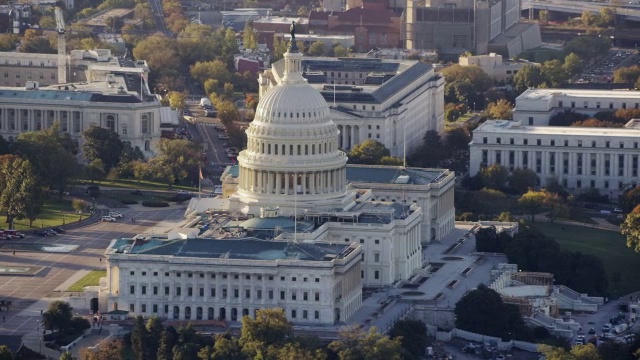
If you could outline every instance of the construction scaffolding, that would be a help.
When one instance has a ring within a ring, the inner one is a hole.
[[[533,285],[548,286],[552,286],[554,282],[553,274],[549,273],[537,272],[523,272],[519,271],[512,274],[511,279],[519,282],[525,285]]]

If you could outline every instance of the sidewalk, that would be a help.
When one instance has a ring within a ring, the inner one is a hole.
[[[554,224],[558,224],[587,227],[599,229],[619,232],[620,228],[617,226],[610,223],[604,219],[600,218],[592,218],[597,224],[592,224],[569,220],[557,219],[553,221]],[[547,218],[545,213],[540,214],[536,214],[534,218],[534,222],[553,222],[548,218]],[[530,215],[520,215],[515,218],[520,219],[531,221]]]

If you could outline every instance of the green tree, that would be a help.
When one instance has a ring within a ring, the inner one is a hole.
[[[324,42],[320,41],[316,41],[311,44],[308,51],[309,55],[319,57],[317,56],[322,56],[325,54],[326,50]]]
[[[613,74],[613,81],[617,83],[635,83],[639,79],[640,75],[640,66],[635,65],[627,67],[621,67],[615,70]]]
[[[12,353],[9,347],[5,345],[0,345],[0,360],[13,360],[14,358]]]
[[[37,176],[41,182],[51,188],[56,188],[59,192],[60,198],[62,198],[62,194],[66,189],[69,179],[77,174],[78,166],[75,156],[77,151],[75,143],[64,133],[60,131],[59,124],[57,122],[45,130],[21,133],[14,145],[16,154],[20,155],[28,160],[33,166]]]
[[[426,324],[420,320],[407,319],[396,322],[390,330],[388,335],[392,339],[400,337],[402,347],[410,353],[413,359],[420,359],[424,356],[425,348],[431,343],[427,335],[427,331]],[[407,355],[403,358],[407,359]]]
[[[224,95],[228,98],[232,98],[234,91],[234,85],[230,83],[225,83],[223,87],[224,89]]]
[[[278,350],[277,355],[277,360],[327,360],[327,354],[321,349],[307,349],[303,347],[297,342],[291,342],[286,344],[282,348]]]
[[[16,44],[20,42],[18,37],[11,34],[0,34],[0,51],[14,51],[16,48]]]
[[[74,210],[80,212],[84,212],[87,206],[86,202],[84,200],[76,198],[75,197],[72,201],[72,206]]]
[[[630,213],[636,206],[640,205],[640,186],[636,186],[635,188],[629,190],[623,194],[619,202],[620,205],[624,213]]]
[[[413,153],[409,158],[409,162],[412,166],[429,167],[434,167],[439,166],[440,162],[449,156],[448,152],[441,139],[437,131],[430,130],[425,133],[422,146]]]
[[[481,169],[480,174],[481,179],[484,185],[488,188],[493,189],[500,190],[505,188],[509,177],[509,172],[507,168],[500,165],[495,164]]]
[[[213,353],[211,358],[217,360],[245,360],[246,358],[245,354],[242,351],[242,347],[238,339],[230,334],[229,333],[225,334],[216,334],[214,337],[214,344]]]
[[[131,332],[131,343],[133,352],[136,359],[141,360],[146,360],[149,356],[146,346],[146,343],[149,341],[147,331],[142,316],[137,316],[134,321],[133,329]]]
[[[626,236],[627,240],[627,246],[637,252],[640,252],[640,205],[637,205],[627,216],[624,222],[620,226],[622,234]]]
[[[574,53],[571,53],[564,58],[563,69],[571,76],[579,74],[584,68],[584,63],[578,55]]]
[[[558,198],[557,194],[551,194],[545,189],[538,191],[531,189],[521,196],[518,200],[518,205],[524,210],[531,215],[531,221],[535,221],[535,215],[541,212],[543,208],[547,207],[552,206],[554,201],[558,201],[559,196]]]
[[[342,57],[348,57],[350,53],[349,49],[348,49],[343,46],[339,44],[338,44],[333,47],[333,52],[334,56],[339,58]]]
[[[514,86],[517,93],[519,94],[523,92],[529,88],[534,88],[539,87],[546,82],[546,78],[544,76],[540,67],[536,65],[531,64],[527,64],[519,70],[512,80]]]
[[[227,128],[231,126],[234,122],[239,121],[240,115],[236,107],[233,102],[226,100],[214,102],[217,112],[218,117],[221,121]]]
[[[60,360],[74,360],[72,353],[68,351],[66,351],[62,353],[59,359]],[[0,358],[1,360],[1,356]]]
[[[164,329],[161,333],[159,340],[158,349],[156,356],[158,360],[172,360],[173,357],[172,350],[175,344],[176,340],[175,334],[168,329]]]
[[[283,54],[286,53],[287,49],[287,42],[277,35],[274,35],[273,52],[273,60],[274,62],[283,58]]]
[[[518,194],[523,194],[529,190],[527,189],[534,188],[538,184],[539,180],[538,176],[534,171],[530,169],[526,169],[516,168],[511,173],[508,178],[509,187]]]
[[[505,194],[498,190],[486,188],[473,192],[468,205],[474,213],[486,216],[497,214],[505,208],[507,198]]]
[[[445,130],[444,141],[446,146],[450,152],[459,156],[460,156],[468,150],[470,141],[471,141],[471,136],[467,128],[461,127],[455,126],[457,127],[452,127]]]
[[[6,141],[0,134],[0,155],[10,154],[10,145],[8,141]]]
[[[227,68],[224,62],[217,60],[212,61],[204,62],[197,62],[190,67],[190,75],[195,79],[203,83],[208,79],[214,79],[218,80],[222,84],[227,83],[232,81],[232,74]]]
[[[582,25],[585,27],[589,27],[593,21],[593,16],[589,10],[583,10],[581,17]]]
[[[240,340],[244,352],[252,358],[262,358],[270,351],[269,347],[273,346],[280,347],[289,341],[292,335],[292,326],[287,319],[283,309],[279,308],[273,308],[269,309],[263,309],[257,310],[255,319],[249,316],[244,316],[242,320],[242,326]]]
[[[404,162],[403,159],[397,157],[391,156],[385,156],[380,159],[379,165],[398,166],[403,166]]]
[[[159,340],[161,339],[164,328],[160,319],[156,316],[151,316],[147,321],[145,326],[146,328],[147,339],[146,344],[147,351],[146,352],[149,358],[153,358],[157,356],[157,354],[159,347]]]
[[[500,99],[494,103],[489,103],[487,107],[487,114],[489,119],[494,119],[511,120],[513,115],[512,110],[514,106],[505,99]]]
[[[599,25],[602,27],[606,27],[610,26],[614,24],[616,14],[615,9],[614,9],[610,7],[601,7],[599,13]]]
[[[253,26],[253,20],[252,22],[251,20],[246,22],[245,27],[243,33],[243,47],[246,49],[256,49],[257,46],[256,33]]]
[[[356,164],[367,164],[371,165],[380,164],[381,158],[390,156],[390,152],[383,144],[378,141],[370,139],[367,139],[361,143],[354,146],[348,154],[351,163]]]
[[[517,335],[523,332],[525,326],[522,317],[519,315],[517,306],[503,303],[502,299],[498,293],[481,283],[478,288],[467,293],[456,304],[455,309],[456,321],[455,323],[457,328],[486,335],[504,338],[508,338],[510,334]]]
[[[94,183],[94,181],[104,179],[106,174],[102,160],[97,158],[92,161],[85,166],[84,169],[85,176],[91,180],[91,183]]]
[[[90,128],[84,131],[83,136],[84,140],[83,149],[84,158],[89,162],[99,159],[103,162],[105,172],[108,172],[119,163],[121,154],[122,154],[123,144],[116,132],[109,129],[96,126],[91,126]]]
[[[402,360],[402,347],[400,338],[391,339],[387,336],[378,333],[375,327],[370,328],[368,332],[364,332],[356,327],[350,327],[340,333],[338,340],[335,340],[328,345],[329,349],[335,352],[340,360]]]
[[[179,140],[161,139],[157,145],[157,156],[149,161],[150,168],[157,178],[166,181],[170,187],[180,181],[190,176],[195,180],[198,175],[198,169],[201,164],[200,150],[198,145],[187,140]]]
[[[57,329],[61,331],[68,329],[71,323],[72,316],[72,312],[73,308],[67,303],[62,301],[57,300],[50,303],[47,310],[43,314],[43,325],[45,329],[49,330],[53,330]]]
[[[564,85],[568,81],[569,75],[563,66],[563,63],[559,60],[555,59],[553,60],[545,61],[543,64],[541,69],[543,77],[546,79],[546,84],[551,87],[559,87]]]
[[[543,24],[547,24],[549,20],[549,14],[548,10],[540,10],[538,16],[539,21]]]
[[[145,59],[147,62],[152,73],[160,75],[177,75],[181,63],[177,48],[176,40],[168,37],[160,36],[147,36],[140,40],[133,49],[133,54],[136,59]],[[181,53],[182,56],[187,53]]]
[[[489,89],[493,85],[493,81],[479,66],[463,66],[457,64],[444,68],[442,71],[446,81],[445,86],[445,102],[450,103],[452,102],[463,103],[467,101],[480,103],[484,103],[483,97],[483,93]]]
[[[607,54],[611,46],[611,40],[605,36],[600,37],[594,36],[577,36],[567,43],[564,48],[565,54],[575,53],[585,61],[590,62]]]
[[[585,345],[576,345],[568,351],[563,348],[546,345],[540,345],[537,350],[544,355],[546,360],[601,360],[598,350],[594,345],[589,343]]]
[[[37,198],[33,197],[35,192],[39,191],[37,188],[41,186],[38,181],[31,164],[28,160],[12,155],[4,155],[0,157],[0,213],[5,214],[9,229],[13,229],[14,220],[25,216],[26,211],[30,201],[43,201],[43,197]]]

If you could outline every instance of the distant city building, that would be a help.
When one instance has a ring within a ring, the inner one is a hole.
[[[640,181],[638,172],[640,151],[638,145],[640,141],[640,127],[636,121],[629,122],[625,128],[597,128],[542,126],[526,126],[517,121],[497,120],[489,120],[473,131],[473,139],[470,145],[470,175],[474,176],[484,167],[492,165],[500,165],[512,170],[517,168],[534,170],[544,187],[550,179],[555,179],[571,192],[577,193],[591,189],[596,189],[614,200],[625,191],[636,186]]]
[[[614,112],[619,109],[631,108],[636,109],[640,108],[640,92],[627,90],[593,90],[571,89],[556,89],[547,88],[543,89],[529,89],[516,98],[516,104],[513,115],[513,119],[523,124],[536,125],[548,125],[551,117],[566,110],[570,110],[579,113],[591,116],[598,112],[607,111]]]
[[[0,53],[0,68],[5,72],[5,83],[16,87],[0,87],[0,135],[10,141],[14,141],[20,133],[48,128],[55,122],[60,122],[62,132],[67,132],[79,144],[83,142],[82,133],[93,125],[108,128],[118,133],[121,139],[142,150],[145,156],[153,156],[154,146],[160,137],[160,124],[177,122],[177,113],[163,107],[157,97],[151,94],[147,86],[148,66],[144,60],[134,61],[112,57],[109,50],[96,50],[88,51],[79,50],[71,52],[69,58],[71,66],[71,77],[77,81],[57,84],[57,55],[10,53]]]
[[[112,9],[108,9],[97,13],[85,20],[80,21],[79,23],[96,29],[100,29],[104,31],[115,30],[110,28],[109,23],[109,19],[112,18],[124,21],[133,18],[135,14],[135,10],[126,8],[116,8]]]
[[[119,239],[112,242],[107,250],[107,283],[101,294],[100,304],[108,304],[108,311],[124,310],[131,316],[158,316],[165,319],[196,320],[221,320],[240,321],[244,315],[255,316],[257,309],[277,307],[284,309],[288,319],[295,324],[308,325],[329,325],[348,320],[362,304],[361,261],[361,247],[357,244],[299,244],[283,241],[266,241],[253,238],[237,239],[200,239],[174,240],[140,237],[135,239]]]
[[[310,34],[327,35],[353,35],[355,39],[355,52],[366,52],[378,48],[402,48],[402,41],[403,19],[402,14],[386,9],[385,4],[372,1],[365,1],[362,7],[350,8],[344,11],[312,11],[309,15],[309,22],[308,29]]]
[[[491,53],[488,55],[477,55],[473,56],[469,55],[464,55],[459,57],[459,65],[464,66],[470,66],[474,65],[479,67],[491,78],[498,82],[510,83],[517,72],[526,65],[531,64],[539,66],[540,64],[523,61],[509,60],[503,61],[503,56],[495,53]]]
[[[372,50],[367,53],[365,57],[372,58],[395,60],[425,60],[429,62],[438,62],[438,52],[435,50],[412,50],[393,48],[389,48],[387,49],[382,49]]]
[[[339,148],[347,151],[367,139],[377,140],[390,150],[392,156],[402,157],[410,154],[422,145],[424,134],[431,129],[440,133],[444,130],[444,79],[435,72],[432,66],[418,61],[405,61],[362,58],[302,58],[303,75],[311,85],[319,91],[331,108],[331,117],[340,131],[338,143]],[[260,94],[261,100],[271,88],[281,83],[284,75],[284,60],[279,60],[259,76]]]
[[[352,49],[355,44],[355,37],[352,35],[329,35],[307,34],[296,34],[296,41],[302,41],[305,47],[310,47],[313,43],[318,42],[324,43],[325,49],[330,49],[336,45],[340,45],[346,49]],[[287,43],[291,42],[291,36],[287,33],[283,33],[281,34],[276,34],[274,35]]]
[[[536,47],[541,45],[540,29],[537,23],[520,23],[520,2],[516,0],[498,0],[492,1],[460,0],[452,1],[438,0],[425,1],[409,0],[406,6],[406,49],[438,49],[441,53],[460,54],[469,51],[475,54],[486,54],[490,52],[495,52],[507,57],[514,56],[525,50]]]

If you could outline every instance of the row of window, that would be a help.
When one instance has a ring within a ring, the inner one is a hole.
[[[292,276],[288,279],[284,276],[280,276],[280,281],[287,281],[296,282],[299,278],[296,276]],[[229,275],[225,273],[222,274],[210,273],[209,276],[212,279],[216,279],[217,275],[221,275],[221,279],[227,279]],[[194,273],[192,272],[185,273],[187,278],[194,278]],[[173,275],[174,276],[179,278],[182,277],[182,272],[175,272]],[[252,275],[248,274],[244,275],[244,279],[251,281]],[[302,282],[309,282],[311,278],[307,277],[301,277]],[[158,271],[149,272],[155,277],[158,277],[160,273]],[[262,280],[263,276],[261,275],[253,275],[256,280]],[[236,280],[240,279],[240,274],[235,274],[231,277]],[[200,278],[205,278],[205,273],[195,273]],[[136,270],[132,270],[129,272],[131,276],[136,276]],[[172,276],[171,272],[164,272],[164,276],[168,277]],[[320,283],[320,278],[316,277],[312,278],[316,283]],[[139,273],[143,276],[147,276],[148,271],[142,271]],[[275,276],[268,276],[268,281],[273,281]]]
[[[310,301],[310,292],[292,289],[289,292],[289,297],[291,301],[298,301],[300,291],[301,293],[300,299],[303,301]],[[202,287],[196,288],[197,292],[194,292],[194,287],[186,287],[186,297],[204,297],[206,288]],[[160,295],[160,286],[152,286],[150,294],[146,285],[139,285],[140,295]],[[213,287],[209,289],[209,297],[216,298],[219,294],[221,299],[227,299],[229,296],[229,289],[223,287],[220,294],[216,293],[216,288]],[[251,289],[244,289],[243,295],[242,299],[253,299]],[[231,298],[240,299],[240,289],[234,288],[231,292]],[[274,300],[275,290],[270,289],[266,291],[266,299],[270,300]],[[179,297],[183,295],[181,286],[175,286],[173,296]],[[254,292],[255,296],[255,300],[263,300],[263,291],[259,289]],[[172,295],[170,286],[163,286],[163,296],[168,296]],[[286,295],[287,290],[279,290],[279,300],[288,300]],[[129,285],[129,295],[135,295],[138,285]],[[320,292],[316,291],[313,294],[313,301],[320,302]]]
[[[201,320],[205,319],[204,311],[204,307],[196,307],[195,312],[195,317],[193,317],[191,306],[186,306],[185,309],[184,319],[189,320],[193,318],[197,320]],[[214,307],[208,307],[207,312],[206,319],[211,320],[216,319]],[[230,321],[238,321],[238,309],[234,308],[231,308],[230,315]],[[224,320],[226,319],[226,308],[219,308],[217,319]],[[180,319],[180,308],[177,306],[173,306],[173,319]],[[310,319],[310,311],[305,309],[301,310],[301,319]],[[298,309],[290,309],[290,316],[293,320],[298,318]],[[159,306],[158,304],[151,304],[151,314],[158,314]],[[141,313],[146,314],[148,309],[146,304],[142,303],[140,306]],[[320,312],[317,310],[313,310],[313,319],[318,320],[320,319]],[[135,313],[135,304],[131,303],[129,305],[129,310],[131,313]],[[169,315],[169,305],[164,305],[164,315]],[[249,310],[245,308],[246,309],[242,309],[242,316],[249,316]],[[255,309],[253,315],[255,318],[257,309]]]
[[[18,79],[22,78],[21,77],[21,75],[18,71],[18,73],[13,73],[13,78]],[[26,75],[25,78],[29,80],[33,79],[33,75],[30,73]],[[56,74],[55,73],[51,73],[50,75],[50,79],[53,80],[57,79],[56,78]],[[44,73],[39,73],[39,79],[43,80],[45,76],[44,77]],[[4,78],[9,78],[9,72],[5,71],[4,74]]]
[[[312,145],[305,144],[303,148],[300,144],[296,146],[292,145],[289,145],[287,153],[287,146],[284,144],[273,144],[254,140],[249,143],[249,151],[255,152],[263,154],[274,155],[316,155],[316,144],[310,144]],[[317,144],[317,154],[330,153],[333,151],[332,147],[333,143],[329,141],[327,142]]]
[[[582,107],[585,108],[592,108],[587,100],[582,102]],[[602,108],[602,103],[599,101],[595,103],[595,108],[598,109]],[[615,109],[613,101],[608,103],[608,108],[611,109]],[[570,107],[572,108],[576,108],[576,101],[571,101],[570,103]],[[621,106],[622,110],[627,108],[627,103],[622,101]],[[558,100],[558,107],[564,107],[564,101],[560,100],[559,102]],[[635,110],[640,108],[640,103],[635,102],[634,106]]]
[[[579,140],[571,141],[567,139],[561,140],[563,141],[552,139],[548,139],[548,141],[543,141],[543,139],[536,139],[535,143],[537,147],[538,146],[562,146],[567,147],[572,146],[583,147],[583,145],[589,145],[594,148],[597,147],[599,142],[596,140],[587,141]],[[509,138],[509,145],[529,145],[529,139],[526,138],[522,139],[522,144],[516,144],[516,138]],[[604,148],[612,148],[612,141],[608,140],[604,140]],[[617,148],[621,148],[622,149],[626,148],[625,142],[619,140]],[[502,144],[502,137],[495,137],[495,144]],[[489,144],[489,137],[483,137],[482,144]],[[638,149],[638,142],[634,141],[632,145],[634,149]]]
[[[55,63],[51,62],[47,62],[47,64],[46,65],[44,61],[36,62],[29,60],[27,65],[26,60],[24,64],[23,65],[21,60],[18,60],[14,63],[10,63],[8,59],[4,59],[4,65],[8,65],[27,66],[38,66],[43,67],[48,66],[52,67],[57,66]]]

